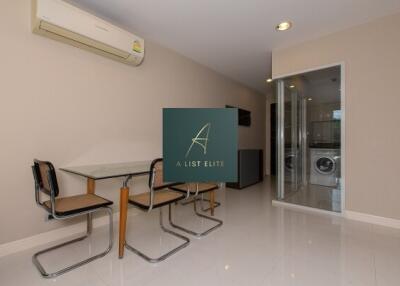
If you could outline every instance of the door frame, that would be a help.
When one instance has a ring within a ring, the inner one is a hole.
[[[277,167],[277,197],[280,201],[285,197],[284,178],[285,171],[284,166],[285,168],[284,155],[284,147],[280,146],[279,141],[284,143],[284,127],[285,113],[284,96],[280,96],[280,94],[284,95],[285,90],[284,81],[279,79],[277,81],[277,108],[276,112],[277,116],[276,125],[277,123],[276,149],[277,155],[276,153]]]
[[[345,72],[345,62],[343,61],[325,65],[316,66],[306,69],[285,74],[280,74],[272,77],[273,81],[279,80],[288,77],[305,73],[333,67],[338,66],[340,67],[340,75],[341,79],[340,92],[341,120],[341,149],[340,147],[341,155],[341,214],[344,215],[346,208],[346,203],[345,205],[346,197],[346,174],[345,169],[346,171],[346,155],[345,151],[346,143],[346,134],[345,130],[346,114],[345,103],[346,103]],[[277,157],[279,161],[279,156],[277,156]]]

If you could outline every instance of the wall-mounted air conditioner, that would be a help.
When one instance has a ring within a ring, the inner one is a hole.
[[[32,32],[65,42],[77,47],[82,48],[130,65],[138,65],[143,61],[144,55],[144,40],[101,19],[61,0],[32,0]]]

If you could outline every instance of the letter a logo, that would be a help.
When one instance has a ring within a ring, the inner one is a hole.
[[[207,152],[207,149],[208,139],[211,123],[208,123],[203,126],[194,138],[192,138],[192,142],[187,152],[185,157],[187,157],[189,154],[194,144],[196,144],[200,145],[203,149],[204,156]]]

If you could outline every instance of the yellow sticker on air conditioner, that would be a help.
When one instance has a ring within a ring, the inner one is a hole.
[[[143,48],[140,42],[141,41],[135,40],[133,44],[132,50],[138,53],[142,53],[143,52]]]

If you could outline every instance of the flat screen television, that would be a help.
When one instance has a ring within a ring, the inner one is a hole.
[[[250,126],[251,124],[251,113],[250,111],[235,107],[234,106],[226,105],[226,108],[237,108],[238,110],[238,125],[243,126]]]

